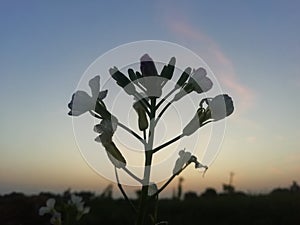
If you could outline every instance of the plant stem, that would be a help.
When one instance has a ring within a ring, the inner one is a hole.
[[[119,180],[118,173],[117,174],[117,169],[115,166],[115,174],[118,185],[119,188],[126,201],[128,201],[131,207],[136,214],[137,212],[137,211],[135,207],[128,197],[121,184]]]
[[[183,137],[185,135],[180,134],[182,135],[179,135],[176,137],[161,145],[152,150],[152,152],[153,154],[157,152],[163,148],[175,142]]]
[[[126,167],[122,167],[123,170],[130,176],[137,181],[142,184],[143,182],[143,180],[138,177],[134,174],[127,168]]]
[[[116,124],[121,127],[125,130],[130,133],[134,136],[140,141],[144,144],[146,143],[145,140],[132,130],[125,125],[119,122]]]
[[[189,164],[190,166],[190,163],[187,163],[184,167],[175,174],[174,173],[162,187],[161,185],[161,187],[156,193],[151,196],[152,198],[159,195],[171,182],[174,178],[180,174]]]
[[[178,88],[173,88],[161,101],[157,104],[156,109],[157,109],[162,105],[165,100],[167,100],[168,97],[175,92]]]
[[[156,108],[155,109],[156,103],[156,98],[152,96],[151,100],[150,115],[150,124],[148,136],[148,141],[149,142],[144,145],[145,149],[145,162],[144,175],[143,184],[140,202],[139,212],[137,220],[136,225],[144,225],[145,219],[147,215],[148,194],[148,190],[150,179],[151,166],[152,162],[153,151],[152,151],[154,139],[155,122],[155,118]]]

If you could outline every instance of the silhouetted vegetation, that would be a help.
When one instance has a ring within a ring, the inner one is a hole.
[[[178,198],[172,199],[163,199],[159,200],[159,205],[160,213],[158,216],[158,221],[168,221],[169,225],[197,224],[216,225],[225,225],[229,224],[242,225],[257,225],[261,224],[266,225],[298,225],[300,220],[300,186],[294,181],[289,188],[275,188],[269,194],[251,195],[240,192],[222,193],[217,193],[215,189],[209,188],[199,195],[194,192],[185,192],[183,201]],[[39,216],[38,213],[39,208],[44,205],[48,198],[55,198],[58,204],[68,198],[72,191],[68,190],[61,195],[57,195],[50,193],[41,193],[35,196],[26,196],[21,193],[12,193],[0,197],[0,225],[31,225],[35,224],[46,225],[50,224],[48,216]],[[76,195],[81,196],[85,202],[91,209],[90,213],[82,218],[78,225],[92,225],[106,224],[115,225],[130,225],[134,224],[135,215],[124,199],[112,199],[112,186],[108,186],[102,194],[98,196],[91,192],[77,192]],[[138,199],[132,201],[138,205]]]

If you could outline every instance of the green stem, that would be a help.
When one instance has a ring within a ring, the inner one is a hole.
[[[128,169],[126,167],[122,167],[123,170],[130,176],[137,181],[142,184],[143,182],[143,180],[138,177],[134,174]]]
[[[154,139],[155,121],[156,107],[155,109],[156,103],[156,98],[152,96],[151,100],[150,115],[150,124],[148,136],[148,143],[144,145],[145,147],[145,162],[144,175],[143,184],[140,202],[139,212],[137,220],[136,225],[144,225],[145,219],[148,213],[147,211],[148,197],[148,191],[150,179],[151,168],[153,152],[152,150],[153,146]]]
[[[187,163],[184,167],[175,174],[174,173],[162,187],[161,185],[161,187],[156,193],[151,196],[153,198],[157,196],[170,184],[172,180],[182,172],[190,163]]]
[[[118,185],[118,187],[120,190],[126,201],[128,201],[131,207],[136,214],[137,212],[137,211],[135,207],[128,197],[121,184],[119,180],[119,177],[117,172],[117,168],[115,166],[115,174]]]
[[[152,150],[152,152],[153,154],[157,152],[163,148],[175,142],[185,136],[181,134],[182,135],[179,135],[176,137],[161,145]]]
[[[130,133],[140,141],[144,144],[146,143],[145,140],[132,130],[123,124],[119,122],[116,124],[121,127],[125,130]]]
[[[173,88],[161,101],[157,104],[156,109],[156,110],[162,105],[165,100],[167,100],[168,97],[175,92],[178,88]]]

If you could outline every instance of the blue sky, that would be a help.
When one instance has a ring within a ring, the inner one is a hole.
[[[37,192],[41,190],[49,190],[60,191],[66,188],[100,190],[109,182],[95,174],[82,159],[74,141],[71,119],[66,115],[67,110],[66,106],[84,71],[96,58],[118,45],[140,40],[161,40],[173,42],[186,47],[200,55],[213,70],[224,90],[233,96],[236,106],[236,112],[227,122],[226,134],[221,153],[204,179],[192,171],[186,171],[185,188],[200,191],[209,186],[220,188],[222,182],[226,182],[230,171],[235,171],[234,184],[240,189],[259,192],[269,190],[276,186],[287,186],[294,180],[300,182],[299,119],[300,108],[298,99],[300,86],[299,65],[300,58],[299,1],[227,1],[225,5],[217,1],[87,1],[1,1],[0,14],[0,63],[0,98],[1,148],[0,167],[0,194],[14,191]]]

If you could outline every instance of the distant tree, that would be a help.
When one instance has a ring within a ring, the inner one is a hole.
[[[196,192],[188,191],[190,192],[186,192],[184,195],[184,200],[189,200],[198,199],[198,196]]]
[[[297,183],[296,181],[293,181],[292,185],[290,187],[290,191],[293,193],[299,193],[300,191],[300,187]]]
[[[216,197],[217,195],[217,193],[215,189],[213,188],[207,188],[202,194],[201,196],[204,197]]]

